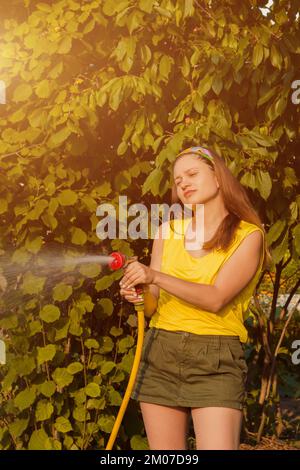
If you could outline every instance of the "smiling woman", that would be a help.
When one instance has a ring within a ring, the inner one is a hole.
[[[150,267],[135,261],[127,267],[121,283],[121,294],[134,303],[138,300],[129,289],[141,283],[147,285],[146,294],[155,300],[146,313],[151,316],[150,327],[146,335],[141,361],[132,397],[140,402],[148,439],[151,449],[186,449],[188,414],[192,414],[198,449],[238,449],[244,403],[247,366],[244,355],[244,344],[248,338],[244,322],[248,305],[262,269],[267,265],[270,256],[265,241],[264,229],[242,186],[230,172],[221,158],[203,147],[192,147],[180,153],[174,162],[173,175],[172,201],[192,208],[192,216],[183,220],[173,218],[159,227],[158,238],[154,239]],[[204,234],[204,243],[187,244],[187,237],[197,239],[196,217],[199,206],[204,209],[204,223],[200,228]],[[170,237],[163,236],[165,227],[169,229]]]

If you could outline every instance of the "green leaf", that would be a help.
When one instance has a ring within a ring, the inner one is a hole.
[[[2,214],[6,212],[8,208],[8,204],[7,200],[6,200],[2,198],[0,198],[0,214]]]
[[[53,405],[49,402],[45,400],[40,400],[37,404],[35,415],[37,423],[39,421],[43,421],[47,420],[52,416],[54,409]]]
[[[71,130],[66,126],[65,126],[57,132],[53,133],[49,139],[48,144],[48,145],[50,148],[54,148],[59,146],[64,142],[65,142],[70,135],[71,134]]]
[[[288,248],[288,236],[289,232],[287,229],[283,239],[279,245],[275,248],[271,252],[274,263],[277,264],[283,259]]]
[[[114,282],[114,280],[111,275],[106,275],[96,281],[95,286],[96,291],[98,292],[102,290],[104,290],[110,287]]]
[[[49,80],[45,79],[41,81],[40,81],[37,86],[35,90],[36,95],[40,98],[42,98],[44,99],[49,97],[51,93],[50,84]]]
[[[256,188],[256,180],[255,175],[251,172],[245,172],[240,181],[242,185],[248,186],[249,187],[253,190],[257,189]]]
[[[266,240],[268,244],[269,245],[270,245],[279,238],[283,231],[286,225],[286,224],[285,220],[278,219],[272,226],[271,226],[266,236]]]
[[[72,375],[68,372],[66,368],[56,368],[56,369],[52,375],[52,377],[55,382],[59,388],[63,388],[68,385],[72,383],[73,379],[73,375]]]
[[[258,189],[262,197],[266,200],[267,200],[271,192],[272,186],[272,181],[270,176],[269,173],[265,172],[261,170],[256,170],[257,186]]]
[[[64,36],[57,50],[57,53],[62,54],[66,54],[71,51],[72,45],[72,38],[68,36]]]
[[[71,229],[72,236],[71,240],[73,244],[79,245],[83,245],[85,244],[87,240],[87,236],[85,232],[81,229],[76,227]]]
[[[106,182],[100,186],[98,186],[95,190],[98,197],[106,197],[111,193],[112,189],[111,188],[111,184],[108,182]]]
[[[141,55],[142,61],[146,66],[150,61],[152,56],[151,49],[146,45],[142,45],[141,48]],[[149,1],[147,0],[146,0],[147,2]]]
[[[76,421],[82,422],[86,421],[90,419],[90,415],[87,411],[84,406],[79,406],[73,409],[73,416]]]
[[[90,263],[82,265],[79,269],[79,272],[86,277],[91,278],[93,278],[98,277],[101,271],[101,267],[99,264],[99,266],[95,263]]]
[[[159,195],[159,185],[163,177],[164,176],[162,172],[159,168],[155,168],[148,176],[143,184],[142,189],[142,195],[144,195],[149,191],[151,190],[151,193],[155,196]]]
[[[47,13],[51,13],[52,11],[51,6],[43,2],[39,2],[36,6],[37,9]]]
[[[70,320],[69,320],[66,318],[62,318],[56,323],[55,328],[55,341],[59,341],[60,340],[67,337],[70,324]]]
[[[44,347],[37,347],[37,353],[38,353],[37,357],[38,365],[40,365],[47,361],[51,361],[54,357],[56,353],[56,349],[55,345],[50,344]]]
[[[113,312],[114,308],[112,300],[108,298],[104,298],[99,301],[99,305],[101,306],[103,310],[106,315],[111,316]]]
[[[147,438],[143,437],[140,435],[135,435],[131,437],[130,441],[130,445],[132,450],[149,450],[149,448]]]
[[[271,52],[270,59],[273,66],[279,69],[281,69],[282,61],[282,56],[280,52],[277,47],[273,44],[272,44],[271,48]]]
[[[38,236],[33,239],[29,240],[31,239],[27,238],[25,244],[25,248],[32,253],[36,254],[39,251],[43,244],[43,238],[40,236]]]
[[[195,11],[194,6],[194,0],[184,0],[184,18],[188,17],[193,15]]]
[[[28,446],[28,450],[51,450],[51,442],[48,436],[44,430],[45,429],[41,429],[37,430],[34,430],[30,438]]]
[[[85,391],[86,395],[94,398],[100,396],[100,389],[99,385],[93,382],[91,383],[90,383],[85,387]]]
[[[118,347],[118,351],[121,353],[125,353],[130,348],[134,345],[134,340],[132,336],[128,336],[124,338],[122,338],[119,342]]]
[[[56,386],[54,382],[52,381],[47,381],[40,385],[40,390],[43,395],[49,398],[54,394],[56,390]]]
[[[114,416],[102,414],[97,422],[101,430],[106,433],[111,433],[112,430],[114,425],[115,419],[115,417]]]
[[[223,86],[223,81],[221,76],[217,75],[215,75],[213,79],[212,86],[212,88],[216,95],[219,95],[222,90]]]
[[[44,306],[40,312],[40,317],[44,322],[48,323],[52,323],[56,321],[60,316],[60,311],[58,307],[52,304],[48,304]]]
[[[285,176],[284,178],[283,185],[285,188],[290,187],[296,186],[298,183],[298,179],[296,175],[295,170],[292,168],[287,166],[287,167],[284,168],[284,172]]]
[[[164,17],[168,18],[169,19],[173,18],[172,17],[172,13],[168,9],[160,7],[155,5],[155,9],[158,13]]]
[[[61,416],[57,418],[54,424],[54,425],[58,432],[65,433],[66,433],[73,430],[72,426],[69,420],[66,418],[62,416]]]
[[[29,272],[24,275],[23,282],[21,286],[22,292],[25,294],[37,294],[43,290],[46,279],[45,277],[40,277],[36,276]]]
[[[128,144],[126,142],[122,141],[119,145],[117,149],[117,155],[121,156],[122,155],[126,153],[124,152],[126,152],[128,148]]]
[[[159,68],[159,73],[163,79],[167,84],[168,80],[172,65],[174,61],[172,58],[166,55],[163,55],[160,61]]]
[[[204,102],[202,98],[202,97],[198,91],[196,91],[195,95],[194,93],[193,105],[195,110],[200,114],[202,114],[204,109]]]
[[[188,58],[185,56],[184,55],[182,66],[182,73],[185,78],[187,78],[190,72],[190,64]]]
[[[67,372],[72,375],[73,375],[77,373],[82,371],[83,370],[83,366],[82,364],[78,362],[74,362],[74,363],[69,364],[67,368]]]
[[[269,90],[260,97],[257,103],[258,108],[259,107],[269,101],[278,91],[278,87],[277,86]]]
[[[99,349],[99,345],[98,341],[94,340],[96,339],[90,338],[86,340],[84,344],[88,349]]]
[[[113,406],[120,406],[122,402],[122,397],[119,392],[113,389],[112,389],[110,390],[109,391],[109,404]]]
[[[58,301],[64,301],[68,299],[72,293],[73,291],[72,286],[63,283],[59,283],[54,287],[52,295],[53,296],[53,300]]]
[[[106,375],[112,371],[116,366],[116,364],[114,362],[110,361],[106,361],[101,367],[101,374]]]
[[[260,145],[264,147],[267,147],[275,145],[275,143],[272,137],[270,136],[260,134],[260,133],[253,130],[250,133],[249,131],[249,136],[256,142]]]
[[[117,337],[123,334],[123,328],[118,328],[114,326],[110,329],[110,334],[113,336]]]
[[[299,256],[300,256],[300,223],[295,226],[292,231],[294,239],[295,245],[296,250]]]
[[[139,8],[143,11],[147,13],[151,13],[153,8],[153,6],[155,2],[154,0],[139,0]]]
[[[21,436],[26,429],[27,429],[29,421],[29,418],[25,419],[17,419],[15,420],[11,423],[8,426],[9,431],[13,438],[16,439]]]
[[[254,67],[256,67],[262,62],[264,55],[263,45],[260,43],[258,43],[254,46],[252,60]]]
[[[63,206],[71,206],[75,204],[77,202],[78,198],[77,194],[73,191],[69,189],[65,189],[67,190],[63,190],[58,196],[57,199],[60,205]]]
[[[32,387],[31,388],[27,388],[19,393],[15,398],[14,400],[15,406],[19,408],[20,412],[28,408],[34,403],[36,396],[36,389]]]
[[[32,94],[32,87],[28,84],[25,83],[23,84],[18,85],[14,91],[13,96],[13,101],[18,102],[27,101],[30,97]]]
[[[114,88],[111,92],[109,98],[109,104],[110,108],[114,111],[117,111],[122,100],[122,92],[123,88],[122,83],[119,83],[118,85],[114,87]],[[126,70],[126,72],[129,72],[129,70]]]

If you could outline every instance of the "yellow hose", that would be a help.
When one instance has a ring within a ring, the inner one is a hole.
[[[128,383],[123,400],[121,405],[115,422],[111,433],[105,450],[112,450],[117,435],[124,415],[128,404],[135,381],[140,361],[142,351],[144,336],[145,319],[144,318],[144,301],[134,304],[138,319],[138,335],[137,342],[136,351],[132,368]]]

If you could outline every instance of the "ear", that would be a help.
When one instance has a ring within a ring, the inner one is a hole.
[[[217,188],[221,188],[220,187],[218,180],[216,176],[214,176]]]

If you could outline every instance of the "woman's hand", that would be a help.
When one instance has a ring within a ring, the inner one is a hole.
[[[128,265],[124,271],[125,274],[120,282],[120,286],[125,289],[128,288],[133,287],[138,284],[150,284],[154,283],[155,271],[149,267],[137,261],[133,261]]]
[[[120,290],[120,294],[128,301],[134,304],[134,303],[141,302],[139,301],[143,300],[143,296],[138,295],[136,291],[135,287],[131,287],[133,288],[121,288]]]

